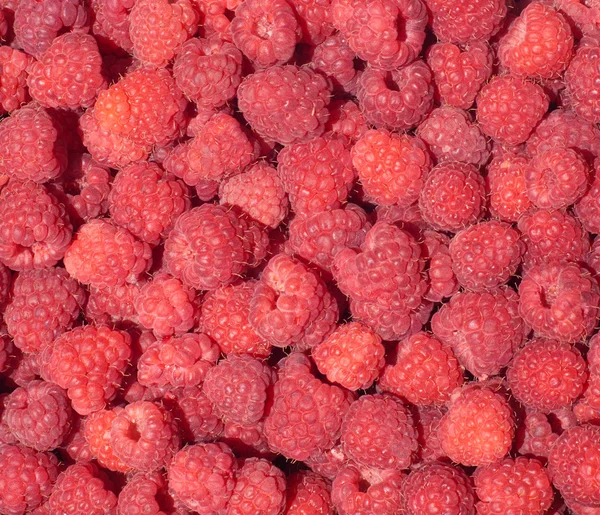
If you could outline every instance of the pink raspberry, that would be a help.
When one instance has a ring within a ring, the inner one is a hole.
[[[418,462],[422,464],[447,459],[441,447],[438,434],[438,430],[441,419],[447,410],[443,407],[431,406],[433,407],[417,407],[413,412],[413,416],[418,437],[419,448],[418,453]]]
[[[387,72],[376,68],[367,68],[360,77],[356,95],[363,113],[367,121],[379,128],[385,128],[391,130],[406,130],[418,125],[426,116],[432,108],[434,95],[432,71],[421,59],[399,69]]]
[[[0,373],[10,372],[13,371],[14,360],[15,354],[15,347],[12,339],[8,334],[4,328],[0,332]]]
[[[311,45],[317,45],[323,42],[325,39],[333,34],[335,30],[331,21],[331,0],[292,0],[291,2],[297,17],[298,22],[302,30],[302,41]]]
[[[129,14],[136,0],[91,0],[91,7],[94,14],[94,18],[92,26],[92,32],[100,44],[102,51],[121,52],[124,50],[129,53],[132,51],[132,44],[129,32]]]
[[[264,433],[264,419],[253,425],[244,425],[229,421],[225,422],[221,437],[221,441],[229,445],[238,457],[264,457],[272,460],[276,455],[270,449]]]
[[[444,163],[435,167],[428,176],[419,196],[419,207],[424,220],[434,229],[455,232],[477,222],[484,214],[486,199],[484,179],[473,165],[454,163]]]
[[[103,467],[113,471],[126,473],[131,472],[132,467],[122,462],[114,453],[111,443],[111,427],[113,422],[122,408],[117,408],[113,410],[100,410],[90,414],[86,417],[84,425],[83,434],[91,452],[99,464]]]
[[[178,507],[179,502],[168,491],[167,482],[164,476],[158,472],[151,473],[137,473],[129,479],[119,494],[117,506],[116,515],[152,515],[175,514],[184,512]]]
[[[329,104],[330,116],[326,126],[326,131],[325,135],[328,137],[341,139],[350,143],[354,143],[359,139],[363,137],[369,129],[367,122],[359,106],[352,100],[334,100]]]
[[[0,112],[11,112],[16,110],[28,100],[28,91],[26,82],[28,75],[27,69],[30,65],[33,59],[25,53],[7,46],[0,46],[0,62],[3,72],[0,78]]]
[[[196,4],[201,14],[201,22],[204,26],[205,36],[210,38],[215,37],[224,41],[232,42],[231,31],[231,20],[234,16],[234,12],[241,2],[238,0],[196,0]]]
[[[472,292],[464,292],[456,294],[432,317],[431,326],[434,334],[443,342],[451,346],[460,364],[477,377],[483,379],[497,374],[511,359],[515,350],[519,348],[528,330],[519,315],[519,297],[512,288],[504,287],[487,292],[478,293]]]
[[[449,43],[436,43],[429,47],[427,54],[427,62],[433,73],[438,94],[442,103],[468,110],[472,105],[481,87],[490,78],[492,71],[492,54],[489,47],[485,42],[473,41],[462,47]]]
[[[81,283],[99,288],[120,286],[128,282],[134,282],[147,271],[150,266],[152,257],[149,245],[136,239],[128,230],[114,225],[105,219],[94,219],[81,226],[65,255],[64,264],[69,274]]]
[[[452,261],[449,251],[449,245],[450,239],[445,235],[436,231],[431,230],[423,231],[423,242],[422,247],[425,253],[425,256],[428,261],[428,267],[426,271],[428,282],[428,291],[424,294],[424,299],[434,302],[439,302],[444,298],[453,296],[459,290],[459,285],[455,275],[452,269]]]
[[[24,271],[19,274],[13,284],[11,298],[4,313],[4,320],[16,346],[24,352],[38,352],[46,345],[52,344],[57,337],[70,328],[78,317],[86,298],[85,292],[74,279],[70,277],[63,268],[49,268],[38,270]]]
[[[579,116],[585,120],[594,123],[600,122],[600,99],[594,85],[600,76],[600,47],[593,45],[581,45],[576,52],[571,62],[564,75],[564,79],[570,105]]]
[[[287,478],[287,492],[286,515],[334,515],[333,507],[331,503],[330,486],[328,482],[322,477],[314,472],[306,471],[298,471]]]
[[[327,76],[332,81],[334,92],[355,92],[357,80],[361,73],[356,69],[354,60],[356,56],[354,52],[348,45],[344,37],[339,32],[331,35],[319,44],[315,46],[312,55],[311,66],[317,71]]]
[[[548,418],[548,415],[537,411],[526,413],[517,433],[517,450],[519,454],[540,457],[547,457],[549,451],[559,435],[553,432],[553,428]]]
[[[304,461],[305,464],[309,466],[312,471],[327,479],[332,480],[336,477],[339,471],[346,466],[348,459],[342,449],[340,444],[332,448],[316,453]]]
[[[291,144],[282,149],[278,155],[278,173],[284,188],[288,194],[291,207],[297,215],[304,215],[326,210],[339,208],[346,200],[354,184],[355,174],[350,153],[341,141],[331,140],[320,137],[306,143]]]
[[[88,321],[92,321],[100,325],[125,321],[136,321],[136,313],[134,302],[140,291],[140,285],[136,283],[127,283],[123,285],[101,288],[90,287],[88,299],[85,309],[85,316]]]
[[[510,145],[517,145],[526,141],[535,127],[540,121],[548,109],[549,101],[540,85],[507,75],[493,77],[481,90],[477,98],[477,119],[483,132],[498,142]]]

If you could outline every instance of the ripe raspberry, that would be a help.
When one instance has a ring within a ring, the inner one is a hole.
[[[477,119],[483,132],[498,142],[510,145],[517,145],[526,141],[534,128],[542,118],[548,109],[549,101],[541,86],[530,82],[507,75],[494,77],[482,88],[477,98]]]
[[[579,116],[585,120],[594,123],[600,122],[600,99],[594,85],[597,81],[600,74],[600,47],[593,45],[581,45],[576,52],[570,64],[565,73],[564,78],[567,93],[570,105]]]
[[[419,332],[398,343],[396,352],[397,356],[392,364],[388,364],[385,368],[378,384],[380,389],[405,399],[413,404],[422,405],[442,404],[449,400],[451,392],[463,383],[463,375],[457,360],[449,346],[443,344],[438,340],[423,332]]]
[[[284,188],[288,194],[291,206],[295,213],[299,215],[306,215],[321,211],[339,208],[346,200],[353,186],[356,173],[352,165],[351,155],[349,151],[341,141],[331,140],[320,137],[306,143],[299,143],[286,146],[278,155],[278,173]]]
[[[334,480],[338,473],[347,463],[348,459],[342,450],[341,445],[338,445],[330,449],[316,453],[303,462],[314,472],[330,480]]]
[[[353,249],[344,249],[335,256],[332,269],[334,276],[341,291],[350,298],[350,307],[355,321],[359,321],[374,329],[384,340],[396,340],[421,329],[421,323],[418,318],[418,311],[421,307],[422,297],[427,287],[422,271],[424,267],[419,246],[412,236],[394,225],[379,221],[368,232],[360,252]]]
[[[369,129],[367,122],[361,110],[354,100],[333,100],[329,106],[330,116],[326,126],[326,137],[336,139],[340,139],[351,144],[362,138]]]
[[[293,0],[290,2],[293,7],[299,24],[302,30],[302,42],[307,43],[312,46],[322,43],[326,38],[332,35],[335,31],[331,21],[331,0]]]
[[[527,331],[519,314],[519,298],[515,291],[507,286],[487,292],[478,293],[470,292],[463,292],[455,295],[433,315],[431,322],[432,331],[441,341],[451,346],[460,364],[477,377],[481,379],[495,375],[510,362],[515,350],[519,348]]]
[[[559,435],[553,432],[553,428],[548,418],[548,415],[537,411],[526,413],[517,433],[517,450],[519,454],[527,456],[533,456],[547,458],[550,449],[554,444]]]
[[[168,491],[166,479],[158,471],[153,473],[137,473],[129,479],[119,494],[116,512],[116,515],[152,515],[175,514],[184,513],[183,507],[178,506],[179,502]]]
[[[595,326],[600,298],[596,280],[576,264],[551,264],[535,265],[526,272],[519,286],[520,303],[519,310],[521,317],[534,331],[537,336],[571,343],[579,341],[591,334]]]
[[[103,467],[113,471],[128,473],[133,469],[121,461],[114,453],[111,443],[111,427],[113,422],[121,408],[117,408],[114,410],[100,410],[90,414],[85,420],[83,434],[91,452],[99,464]]]
[[[358,78],[360,74],[356,68],[354,60],[356,56],[354,52],[348,45],[344,37],[339,33],[334,33],[328,37],[314,48],[310,65],[317,71],[327,76],[332,83],[334,92],[346,92],[351,93],[355,92]]]
[[[330,490],[330,485],[325,479],[318,474],[308,471],[298,471],[287,478],[287,492],[286,515],[334,515],[333,507],[331,503]]]
[[[25,53],[7,46],[0,46],[0,64],[2,67],[2,75],[0,78],[0,113],[11,112],[16,110],[28,100],[28,92],[26,83],[28,75],[27,69],[30,65],[33,59]]]
[[[201,328],[219,345],[221,352],[228,354],[249,354],[256,357],[268,357],[271,351],[271,345],[258,335],[249,322],[250,303],[257,281],[251,280],[233,285],[224,286],[207,294],[204,298],[202,309]]]
[[[461,48],[451,43],[436,43],[429,47],[427,55],[427,63],[433,72],[435,85],[442,103],[468,110],[473,104],[479,90],[490,77],[492,72],[492,53],[489,47],[485,42],[473,41]]]
[[[455,232],[476,222],[483,216],[486,202],[484,179],[473,165],[454,163],[444,163],[435,167],[428,176],[419,198],[419,207],[424,220],[432,227],[438,230]]]
[[[446,412],[446,408],[436,407],[418,407],[412,411],[418,438],[419,447],[417,459],[419,463],[423,463],[436,462],[442,460],[447,459],[441,447],[438,434],[438,430],[441,419]]]
[[[8,335],[4,327],[0,332],[0,373],[11,372],[13,368],[15,355],[15,349],[12,338]]]
[[[20,387],[14,390],[5,400],[3,418],[6,422],[11,433],[18,439],[21,444],[39,451],[49,451],[54,449],[62,443],[69,431],[72,414],[66,393],[56,385],[45,381],[34,380],[25,387]]]
[[[133,48],[129,32],[129,13],[136,0],[91,0],[91,7],[94,14],[94,18],[92,26],[92,32],[98,41],[103,52],[115,52],[119,53],[125,51],[130,54]]]
[[[231,20],[234,16],[234,12],[241,2],[238,0],[196,0],[196,4],[201,14],[201,22],[204,26],[204,32],[206,37],[211,38],[216,37],[223,41],[232,42],[231,31]]]
[[[433,462],[411,472],[403,485],[403,514],[408,515],[419,515],[441,513],[465,515],[474,513],[475,498],[470,479],[461,469],[441,462]]]
[[[459,285],[452,268],[452,261],[449,252],[449,245],[450,239],[445,235],[436,231],[428,230],[423,232],[423,242],[422,247],[425,253],[425,256],[428,261],[428,267],[426,271],[428,282],[428,291],[424,294],[424,299],[434,302],[439,302],[444,298],[453,296],[459,290]]]
[[[219,348],[206,335],[198,333],[188,333],[178,337],[176,336],[157,342],[145,350],[138,362],[137,378],[140,383],[145,386],[169,386],[180,387],[195,386],[201,384],[207,373],[217,362],[219,355]]]
[[[431,71],[424,61],[419,59],[407,66],[388,72],[374,68],[367,68],[360,77],[356,95],[363,113],[367,121],[379,128],[386,128],[390,130],[406,130],[418,125],[426,116],[432,108],[434,91],[432,83],[433,79]]]
[[[245,118],[257,134],[266,139],[274,140],[282,144],[299,143],[306,142],[322,134],[329,115],[327,108],[330,100],[330,88],[325,78],[307,68],[301,68],[291,65],[285,66],[273,66],[246,76],[238,88],[238,105]]]
[[[100,288],[120,286],[128,282],[134,282],[150,267],[152,255],[149,245],[136,239],[128,230],[114,225],[105,219],[94,219],[83,225],[76,234],[64,257],[64,265],[69,274],[81,283]]]
[[[501,156],[495,157],[488,166],[487,185],[489,192],[489,206],[491,214],[496,217],[508,222],[516,222],[531,206],[531,202],[527,195],[525,176],[529,171],[530,167],[528,159],[523,156],[511,153],[507,153]]]
[[[378,335],[368,327],[356,322],[341,325],[322,343],[312,351],[312,356],[320,372],[326,375],[329,381],[335,382],[352,391],[362,389],[367,390],[379,376],[385,363],[384,355],[385,350]]]
[[[135,298],[139,295],[140,289],[140,285],[136,283],[127,283],[120,286],[107,287],[100,289],[90,286],[88,299],[84,311],[86,319],[99,325],[107,325],[111,323],[116,323],[124,321],[132,321],[137,323],[136,312],[134,305]]]
[[[106,403],[114,399],[121,384],[131,356],[131,338],[128,333],[103,327],[83,326],[64,333],[55,340],[52,346],[46,347],[42,358],[44,365],[44,376],[66,390],[75,411],[83,416],[103,408]]]
[[[467,466],[482,466],[491,464],[503,458],[510,450],[515,430],[514,416],[510,407],[502,394],[495,391],[492,386],[488,386],[484,383],[471,383],[453,394],[447,413],[442,417],[438,431],[441,445],[443,450],[452,461]]]
[[[561,408],[570,404],[582,393],[586,380],[586,364],[579,351],[566,343],[561,343],[548,340],[536,339],[526,345],[516,353],[507,371],[506,379],[514,397],[526,407],[542,411],[549,411]]]
[[[419,139],[406,134],[393,134],[384,129],[370,130],[362,137],[356,143],[352,148],[352,162],[358,173],[359,179],[367,196],[378,205],[392,205],[407,206],[413,204],[418,198],[426,177],[431,167],[431,159],[424,143]]]
[[[198,27],[199,17],[192,3],[188,0],[178,0],[174,2],[167,0],[136,0],[129,14],[129,33],[132,43],[134,56],[142,62],[153,66],[162,67],[166,66],[179,51],[187,39],[194,35]]]
[[[235,454],[240,457],[261,457],[269,459],[274,459],[276,455],[269,448],[264,432],[264,419],[253,425],[243,425],[229,421],[225,421],[223,432],[220,440],[230,446]]]
[[[234,475],[237,467],[235,458],[228,446],[222,443],[211,443],[207,444],[198,444],[186,447],[177,453],[168,467],[169,490],[180,499],[188,509],[192,510],[202,515],[209,515],[215,513],[225,513],[225,509],[234,489],[236,481]]]
[[[460,284],[465,288],[475,291],[489,290],[505,284],[516,271],[521,261],[525,248],[518,232],[507,223],[498,221],[481,222],[459,232],[452,238],[449,248],[453,270]]]
[[[74,279],[70,277],[63,268],[49,268],[47,269],[24,271],[18,275],[12,287],[12,295],[4,313],[4,320],[16,346],[24,352],[38,352],[46,345],[52,344],[55,338],[70,328],[78,317],[86,298],[85,292]]]
[[[433,110],[425,120],[418,126],[417,135],[424,141],[439,163],[447,161],[453,161],[472,164],[476,166],[482,166],[488,161],[490,154],[490,145],[479,127],[473,124],[470,116],[466,111],[450,106],[444,106]]]

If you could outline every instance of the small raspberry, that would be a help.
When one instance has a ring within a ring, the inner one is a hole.
[[[303,42],[313,45],[317,45],[323,42],[325,39],[333,34],[335,30],[331,21],[331,0],[292,0],[291,3],[293,7],[303,34]]]
[[[554,432],[549,420],[548,415],[540,412],[535,411],[526,414],[517,433],[517,450],[520,455],[533,456],[547,458],[550,449],[554,444],[559,435]]]
[[[114,453],[111,443],[111,427],[113,422],[121,408],[117,408],[114,410],[100,410],[93,413],[86,417],[84,425],[83,434],[91,452],[99,464],[103,467],[113,471],[128,473],[133,469],[121,461]]]
[[[0,46],[0,64],[2,67],[2,73],[0,77],[0,113],[15,111],[28,100],[28,91],[26,82],[28,75],[27,69],[30,65],[33,59],[25,53],[7,46]]]
[[[576,52],[570,64],[565,73],[564,78],[565,83],[570,105],[579,116],[585,120],[594,123],[600,122],[600,99],[594,85],[600,76],[600,47],[581,45]]]
[[[360,75],[355,66],[354,60],[356,56],[354,52],[348,45],[343,36],[339,33],[334,33],[319,44],[315,46],[312,55],[311,66],[317,71],[327,76],[332,83],[334,92],[354,92],[356,88],[357,79]]]
[[[237,456],[242,457],[264,457],[272,460],[276,455],[270,449],[264,433],[264,419],[253,425],[243,425],[229,421],[225,421],[223,432],[221,437],[221,441],[229,445]]]
[[[89,287],[89,294],[87,303],[85,307],[85,316],[88,321],[94,322],[100,325],[125,321],[132,321],[136,322],[136,311],[134,305],[135,298],[139,295],[140,289],[140,285],[136,283],[127,283],[123,285],[108,287],[99,289],[94,287]]]
[[[116,515],[157,515],[182,513],[184,511],[178,507],[179,501],[172,496],[168,491],[167,482],[161,473],[157,472],[151,473],[137,473],[129,479],[119,494],[116,512]]]
[[[287,482],[287,490],[286,515],[334,515],[333,507],[331,503],[330,486],[328,482],[318,474],[308,471],[301,471],[295,473],[288,477]]]
[[[419,448],[418,453],[418,463],[424,463],[437,462],[441,460],[447,459],[444,452],[441,448],[438,432],[439,425],[442,418],[446,411],[446,408],[436,407],[417,407],[413,412],[413,416],[418,437]]]
[[[99,43],[103,53],[107,51],[114,52],[121,52],[124,50],[129,53],[132,51],[132,44],[129,32],[129,14],[131,9],[135,3],[135,0],[91,0],[91,7],[94,14],[94,18],[92,26],[92,32]]]
[[[341,445],[338,445],[333,448],[316,453],[304,461],[305,464],[309,466],[312,471],[330,480],[334,480],[339,471],[346,466],[348,459],[342,450]]]
[[[241,2],[238,0],[194,0],[201,14],[201,22],[204,26],[205,36],[210,38],[215,37],[223,41],[232,42],[231,31],[231,21],[235,10]]]
[[[436,231],[427,230],[422,233],[423,241],[422,246],[425,256],[428,261],[428,267],[426,270],[428,281],[428,291],[424,294],[424,299],[434,302],[438,302],[447,297],[451,297],[459,290],[459,285],[455,275],[452,269],[452,261],[449,251],[449,245],[450,239],[445,235]]]
[[[332,138],[339,138],[352,144],[364,136],[369,129],[367,122],[359,106],[352,100],[334,100],[329,104],[330,116],[326,126],[326,136]]]

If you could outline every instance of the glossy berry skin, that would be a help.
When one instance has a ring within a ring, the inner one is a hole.
[[[583,119],[593,123],[598,123],[600,120],[600,100],[597,93],[592,86],[597,80],[600,73],[600,50],[595,46],[581,46],[576,52],[571,62],[564,75],[565,82],[570,99],[572,107],[577,114]]]

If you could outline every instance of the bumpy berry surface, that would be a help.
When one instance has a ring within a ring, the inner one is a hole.
[[[333,508],[330,497],[330,486],[327,481],[318,474],[308,471],[302,471],[289,476],[287,480],[287,489],[286,514],[291,515],[300,515],[304,513],[313,513],[316,515],[333,515]]]
[[[507,153],[496,157],[490,162],[486,179],[486,185],[489,192],[489,207],[491,214],[500,219],[509,222],[516,222],[532,205],[531,201],[527,195],[525,176],[530,170],[529,160],[524,156],[511,153]]]
[[[119,472],[130,472],[133,468],[122,462],[115,454],[111,444],[111,425],[121,408],[117,408],[113,410],[100,410],[90,414],[85,419],[83,430],[83,435],[91,453],[102,467]]]
[[[581,46],[577,51],[565,73],[564,78],[571,106],[578,115],[585,120],[595,123],[600,122],[600,99],[592,84],[597,81],[600,74],[600,50],[597,46]]]
[[[168,491],[167,482],[165,478],[162,474],[156,472],[147,474],[143,473],[139,473],[131,477],[118,495],[117,510],[117,515],[161,515],[164,513],[180,513],[178,502]]]
[[[0,104],[2,112],[11,112],[19,108],[28,99],[27,80],[28,74],[27,69],[33,60],[28,54],[12,48],[8,46],[2,46],[0,49],[0,62],[2,65],[3,72],[0,78]]]

